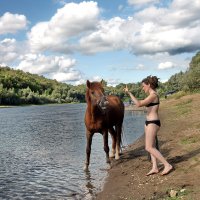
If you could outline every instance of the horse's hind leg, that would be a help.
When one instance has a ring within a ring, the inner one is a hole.
[[[106,154],[106,162],[109,163],[110,163],[109,152],[108,139],[108,131],[107,130],[103,132],[104,146],[104,150]]]
[[[92,141],[93,133],[92,133],[88,131],[86,133],[87,140],[86,151],[86,160],[84,170],[87,171],[88,171],[88,168],[90,163],[90,159],[91,149]]]
[[[112,158],[116,157],[115,156],[116,148],[116,132],[113,127],[109,129],[110,134],[112,139],[112,150],[109,156]]]
[[[116,144],[116,150],[115,159],[119,159],[120,158],[119,154],[120,156],[120,151],[121,141],[122,127],[122,125],[117,125],[116,128],[117,137]]]

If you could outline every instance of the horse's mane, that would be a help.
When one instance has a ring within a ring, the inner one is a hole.
[[[89,89],[87,87],[86,92],[86,94],[85,99],[88,104],[91,100],[89,94]]]

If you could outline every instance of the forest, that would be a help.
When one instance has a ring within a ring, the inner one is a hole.
[[[61,83],[55,80],[48,79],[42,76],[37,75],[24,72],[20,70],[15,70],[11,68],[7,67],[0,67],[0,105],[15,105],[36,104],[59,103],[80,103],[85,102],[86,85],[84,84],[76,86],[64,83]],[[171,91],[176,92],[195,93],[200,91],[200,51],[192,58],[187,70],[184,72],[180,72],[171,76],[167,82],[163,83],[159,83],[158,93],[162,97],[166,96],[167,92]],[[103,82],[106,94],[111,94],[119,96],[123,101],[128,101],[128,98],[123,91],[125,84],[121,83],[114,87],[110,86],[107,86],[107,83],[104,79]],[[135,96],[140,99],[144,98],[145,96],[141,89],[141,83],[127,83],[128,87]]]

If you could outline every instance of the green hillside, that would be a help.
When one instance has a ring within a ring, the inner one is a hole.
[[[70,85],[65,83],[61,83],[55,80],[51,80],[41,76],[24,72],[20,70],[15,70],[8,67],[0,67],[0,105],[10,105],[33,104],[60,103],[85,102],[85,94],[86,88],[85,84],[77,86]],[[200,52],[198,52],[192,59],[189,66],[187,72],[180,72],[171,76],[169,80],[165,83],[160,83],[160,86],[158,90],[159,94],[164,97],[168,91],[172,91],[186,93],[194,93],[200,91]],[[129,97],[124,94],[123,89],[126,85],[123,83],[121,83],[115,87],[108,87],[105,79],[103,83],[104,83],[106,94],[113,94],[118,96],[125,101],[129,101]],[[140,82],[136,83],[131,83],[127,84],[130,90],[136,97],[141,99],[145,97],[145,95],[141,89],[141,83]]]
[[[55,80],[51,80],[35,74],[26,73],[20,70],[15,70],[8,67],[0,67],[0,104],[8,105],[31,104],[57,103],[84,102],[84,96],[85,92],[84,88],[78,88],[74,86],[64,83],[60,83]]]

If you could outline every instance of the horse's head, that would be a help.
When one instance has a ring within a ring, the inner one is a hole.
[[[88,79],[86,83],[87,87],[86,96],[86,100],[90,100],[93,106],[95,106],[95,105],[99,107],[101,109],[99,110],[105,111],[107,107],[107,106],[109,103],[105,95],[104,90],[102,83],[102,81],[100,82],[90,82]]]

